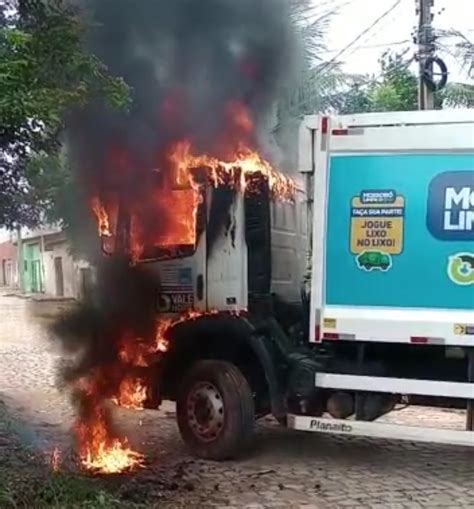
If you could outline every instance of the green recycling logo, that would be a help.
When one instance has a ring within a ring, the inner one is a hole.
[[[465,286],[474,284],[474,253],[465,253],[458,253],[449,257],[447,269],[447,273],[452,282],[458,285]]]

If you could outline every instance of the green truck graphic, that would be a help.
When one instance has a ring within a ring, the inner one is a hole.
[[[389,254],[379,251],[365,251],[356,256],[356,261],[359,268],[368,271],[378,270],[383,271],[388,271],[392,264],[391,256]]]

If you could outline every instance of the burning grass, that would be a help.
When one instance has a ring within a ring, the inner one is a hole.
[[[82,419],[78,420],[75,427],[75,433],[78,444],[78,452],[82,467],[94,473],[111,474],[135,470],[143,465],[143,456],[131,448],[126,437],[118,438],[111,435],[110,425],[107,420],[111,417],[107,414],[106,406],[97,402],[93,416],[90,416],[88,420]]]
[[[25,446],[23,437],[25,425],[8,415],[7,409],[0,400],[0,507],[6,509],[33,508],[37,509],[56,508],[84,508],[101,507],[107,509],[122,507],[133,507],[122,502],[119,496],[113,494],[97,479],[87,478],[70,471],[63,470],[59,449],[55,448],[46,458],[29,444]]]

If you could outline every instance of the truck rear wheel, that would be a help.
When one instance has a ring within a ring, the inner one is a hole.
[[[251,438],[254,424],[254,404],[252,392],[246,378],[236,366],[228,362],[215,360],[204,360],[195,364],[184,381],[179,392],[177,400],[177,421],[182,438],[194,455],[206,459],[221,460],[230,459],[240,453],[249,442]]]

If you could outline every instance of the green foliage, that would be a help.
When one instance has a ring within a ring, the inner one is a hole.
[[[380,60],[381,71],[379,79],[368,80],[368,83],[362,85],[358,84],[354,85],[345,96],[344,104],[340,111],[343,113],[377,112],[384,111],[409,111],[417,109],[418,97],[418,83],[416,77],[409,67],[410,62],[404,60],[403,55],[386,52]]]
[[[381,70],[383,75],[382,82],[371,88],[370,96],[373,106],[373,111],[407,111],[416,110],[418,106],[418,81],[415,75],[410,71],[408,62],[404,61],[402,55],[397,54],[385,53],[380,60]]]
[[[372,111],[372,104],[371,99],[368,94],[366,88],[357,84],[352,85],[348,92],[344,95],[344,101],[343,105],[340,110],[341,113],[351,113],[368,112]]]
[[[402,55],[388,52],[383,55],[380,61],[381,69],[380,75],[376,78],[365,80],[365,83],[353,85],[345,95],[343,106],[338,110],[342,113],[354,113],[388,111],[410,111],[418,109],[418,79],[414,72],[409,69],[410,62],[405,60]],[[448,83],[447,87],[434,94],[435,109],[459,107],[474,108],[474,85],[458,83]],[[466,67],[472,70],[474,65],[472,60],[474,53],[474,46],[470,47],[464,39],[457,49],[462,47],[465,52],[463,61]],[[457,53],[460,58],[462,53]]]
[[[326,53],[325,37],[332,16],[336,10],[324,11],[317,17],[307,17],[307,11],[311,12],[312,4],[307,0],[294,0],[292,4],[292,19],[301,50],[301,57],[294,81],[289,85],[279,104],[279,115],[282,120],[298,119],[303,115],[335,108],[339,103],[340,97],[338,91],[348,82],[348,77],[341,70],[340,66],[336,61],[328,64],[320,57]]]
[[[5,486],[0,486],[0,507],[10,507],[14,508],[17,507],[14,495],[9,487]]]
[[[43,507],[53,508],[74,507],[84,509],[110,509],[120,507],[121,505],[120,501],[110,493],[99,488],[89,481],[80,478],[58,473],[52,476],[41,492],[37,494],[38,503]]]
[[[68,196],[68,190],[73,185],[72,174],[65,158],[60,155],[43,153],[31,155],[28,159],[25,169],[25,175],[30,187],[28,198],[32,203],[36,203],[42,211],[46,222],[51,223],[62,221],[65,204],[65,200],[69,201]]]
[[[438,43],[444,50],[452,55],[463,68],[468,77],[472,79],[474,76],[474,42],[465,34],[457,30],[449,30],[447,31],[439,31],[438,38]],[[449,81],[447,86],[440,94],[445,105],[449,107],[455,107],[474,108],[474,85],[465,83],[449,83]]]
[[[34,482],[28,487],[17,487],[15,483],[10,483],[8,479],[0,486],[0,507],[13,509],[27,507],[33,507],[39,509],[59,509],[66,508],[89,509],[114,509],[125,506],[124,502],[109,492],[101,488],[99,484],[89,479],[64,473],[55,473],[43,478],[41,482]]]
[[[31,209],[35,206],[41,214],[42,219],[48,224],[58,224],[67,231],[70,242],[71,254],[79,257],[86,255],[85,245],[89,254],[94,245],[98,250],[96,225],[93,220],[87,205],[87,198],[83,195],[84,191],[76,183],[65,149],[60,154],[48,154],[44,152],[37,154],[29,155],[25,169],[25,174],[29,184],[28,190],[23,199]]]
[[[127,108],[129,101],[129,89],[122,79],[110,75],[105,67],[95,56],[88,53],[84,46],[85,27],[81,19],[64,0],[24,0],[19,2],[16,18],[8,17],[8,5],[0,5],[0,51],[0,152],[0,177],[2,185],[0,191],[0,225],[32,224],[39,220],[39,203],[34,206],[28,201],[35,196],[30,192],[33,186],[25,169],[32,154],[43,153],[53,156],[57,154],[61,141],[61,135],[68,112],[82,107],[90,101],[104,101],[110,108]]]

